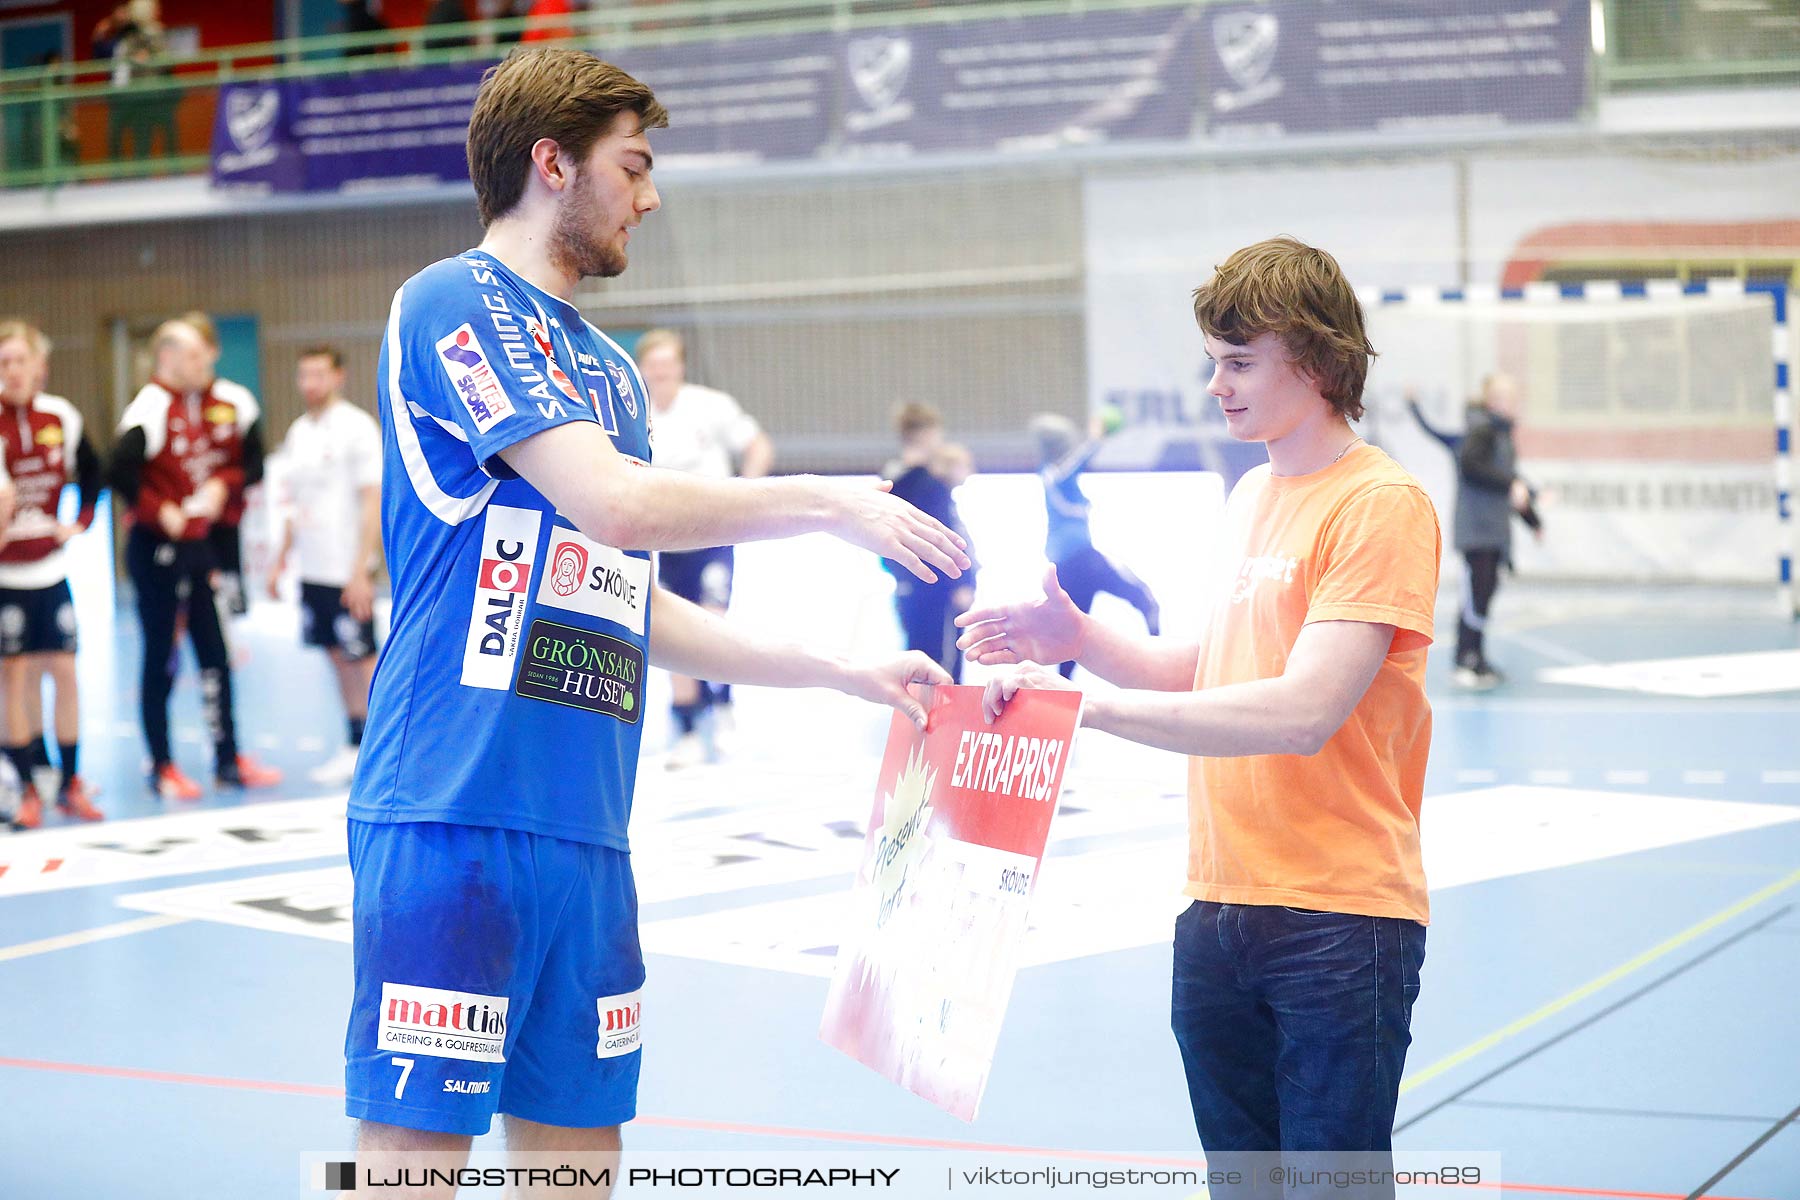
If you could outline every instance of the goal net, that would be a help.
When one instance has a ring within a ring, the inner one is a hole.
[[[1512,552],[1521,576],[1587,582],[1781,584],[1790,572],[1793,531],[1786,512],[1787,399],[1777,386],[1777,363],[1787,330],[1776,322],[1786,296],[1737,284],[1694,286],[1546,285],[1513,294],[1466,292],[1364,296],[1377,358],[1369,374],[1369,433],[1426,483],[1441,509],[1448,544],[1457,483],[1452,444],[1465,429],[1466,404],[1492,373],[1512,375],[1521,389],[1516,434],[1519,473],[1538,491],[1545,532],[1540,542],[1516,524]]]

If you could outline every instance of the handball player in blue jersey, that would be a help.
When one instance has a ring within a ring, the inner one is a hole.
[[[384,462],[383,536],[394,585],[392,633],[375,670],[365,742],[350,796],[349,846],[355,885],[355,991],[346,1040],[346,1112],[360,1121],[359,1150],[463,1153],[501,1112],[514,1151],[617,1151],[620,1125],[635,1115],[644,978],[627,833],[649,667],[722,682],[834,689],[925,718],[908,684],[949,682],[943,669],[918,653],[862,665],[751,638],[653,584],[650,554],[824,531],[898,562],[924,580],[960,575],[969,559],[953,533],[877,486],[806,477],[721,481],[650,466],[647,393],[634,361],[571,303],[580,279],[623,272],[631,233],[659,205],[647,132],[668,124],[665,110],[639,81],[583,52],[538,48],[515,53],[484,77],[468,131],[468,159],[486,235],[480,247],[425,268],[396,293],[381,351],[379,390]]]
[[[1102,446],[1105,432],[1097,421],[1084,442],[1072,420],[1053,414],[1041,414],[1030,422],[1030,432],[1040,458],[1039,475],[1045,494],[1047,518],[1046,554],[1052,566],[1044,584],[1048,596],[1055,587],[1066,593],[1082,614],[1088,613],[1097,594],[1110,593],[1123,598],[1143,615],[1149,636],[1159,635],[1160,607],[1148,586],[1129,569],[1100,552],[1093,544],[1090,526],[1091,503],[1081,487],[1080,476]],[[1065,678],[1071,677],[1076,664],[1071,659],[1058,668]]]

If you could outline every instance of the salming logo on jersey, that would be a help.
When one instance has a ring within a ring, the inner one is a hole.
[[[579,405],[585,403],[557,362],[549,330],[535,317],[515,313],[505,294],[499,290],[499,279],[486,264],[470,263],[469,268],[473,280],[484,289],[481,298],[501,346],[505,364],[526,394],[534,400],[540,414],[547,420],[559,419],[563,415],[562,400],[566,398]]]
[[[570,378],[557,362],[555,347],[549,331],[543,323],[532,317],[525,317],[525,326],[544,361],[546,374],[550,380],[565,397],[579,404],[586,403]]]
[[[537,511],[490,504],[484,515],[479,573],[471,609],[461,677],[463,685],[499,690],[510,687],[526,608],[542,515]]]

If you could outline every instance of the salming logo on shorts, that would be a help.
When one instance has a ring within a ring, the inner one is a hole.
[[[487,1062],[503,1062],[509,998],[383,982],[377,1045],[381,1051],[401,1051],[429,1056]]]
[[[637,1051],[641,1044],[641,989],[628,994],[599,998],[597,1002],[598,1018],[598,1032],[597,1057],[602,1059],[621,1056]]]

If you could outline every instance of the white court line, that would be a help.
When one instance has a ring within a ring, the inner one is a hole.
[[[1535,635],[1513,629],[1492,631],[1489,635],[1497,639],[1509,641],[1551,660],[1570,666],[1600,665],[1600,660],[1587,656]]]
[[[8,947],[0,948],[0,961],[7,961],[149,931],[186,922],[188,917],[157,915],[122,922]]]
[[[1747,716],[1800,713],[1800,700],[1745,703],[1707,698],[1703,705],[1693,698],[1645,693],[1620,693],[1617,700],[1568,700],[1539,697],[1506,696],[1501,690],[1471,695],[1444,691],[1430,696],[1433,711],[1527,712],[1535,715],[1686,714],[1703,707],[1709,717]]]
[[[1723,784],[1726,780],[1726,772],[1718,770],[1685,770],[1682,774],[1683,783],[1698,784]]]
[[[1472,769],[1459,769],[1456,773],[1456,778],[1459,783],[1491,783],[1498,780],[1498,772],[1493,769],[1484,768]]]
[[[1766,784],[1800,784],[1800,770],[1764,770],[1762,774],[1762,782]]]
[[[1606,783],[1615,785],[1634,784],[1640,785],[1649,783],[1650,777],[1650,772],[1643,770],[1629,770],[1617,769],[1604,772],[1604,779]]]
[[[1573,776],[1571,771],[1559,769],[1537,769],[1529,772],[1529,779],[1531,783],[1541,785],[1565,785],[1571,783]]]

